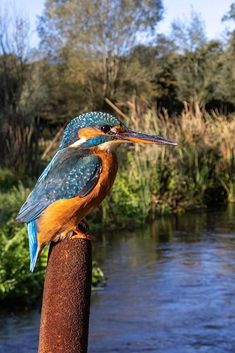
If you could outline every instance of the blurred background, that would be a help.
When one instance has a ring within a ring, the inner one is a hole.
[[[179,147],[158,149],[152,146],[123,146],[119,154],[119,173],[111,194],[89,219],[98,240],[94,247],[93,288],[104,288],[92,295],[90,352],[220,352],[235,352],[235,343],[232,338],[235,327],[234,278],[234,244],[235,158],[235,2],[224,0],[215,5],[214,1],[132,0],[20,0],[10,1],[2,0],[0,4],[0,268],[0,352],[36,352],[40,303],[47,252],[42,254],[34,274],[29,273],[28,242],[24,225],[16,225],[14,221],[17,212],[43,169],[54,154],[66,124],[73,117],[88,111],[105,111],[115,115],[119,110],[126,124],[137,130],[160,135],[177,142]]]

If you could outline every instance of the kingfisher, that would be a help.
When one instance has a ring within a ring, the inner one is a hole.
[[[85,216],[102,202],[112,186],[116,177],[118,166],[116,147],[123,143],[135,143],[177,145],[176,143],[159,136],[154,136],[134,131],[130,129],[119,119],[107,113],[99,112],[90,112],[78,116],[71,120],[65,129],[58,150],[40,176],[35,186],[18,213],[16,221],[26,223],[28,232],[30,260],[30,271],[34,271],[37,259],[46,244],[63,240],[68,237],[72,239],[81,238],[89,240],[93,239],[87,231]]]

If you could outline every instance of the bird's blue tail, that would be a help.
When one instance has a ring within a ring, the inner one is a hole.
[[[37,259],[39,252],[39,248],[37,238],[37,227],[36,220],[30,221],[32,222],[27,223],[28,232],[29,242],[30,264],[30,271],[33,272],[36,264]]]

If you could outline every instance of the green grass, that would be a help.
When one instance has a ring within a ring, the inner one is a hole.
[[[0,302],[7,302],[8,304],[21,303],[24,305],[28,305],[34,302],[41,294],[43,282],[44,272],[46,264],[46,258],[45,254],[39,259],[35,273],[31,273],[29,270],[29,262],[28,247],[25,227],[21,225],[15,225],[12,221],[8,221],[0,230],[0,246],[1,250],[0,271]]]

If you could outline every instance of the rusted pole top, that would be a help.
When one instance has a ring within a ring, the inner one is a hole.
[[[87,353],[89,316],[91,287],[92,255],[91,246],[91,242],[83,239],[72,239],[63,241],[51,246],[48,264],[45,279],[41,317],[39,343],[39,353]]]

